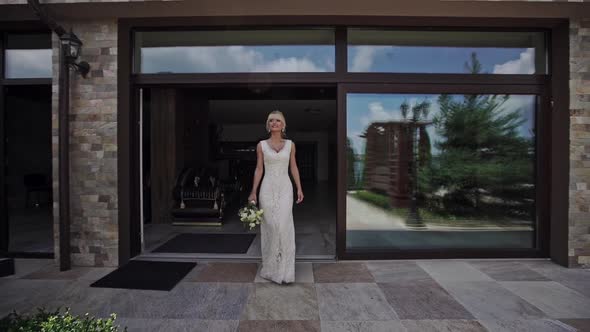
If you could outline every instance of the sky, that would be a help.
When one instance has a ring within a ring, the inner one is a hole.
[[[8,78],[43,78],[52,77],[52,49],[28,49],[24,50],[14,49],[8,49],[5,54],[6,76]]]
[[[142,48],[141,72],[146,73],[169,72],[178,73],[201,72],[333,72],[335,68],[335,49],[333,45],[280,45],[278,46],[244,46],[170,47]],[[376,72],[425,73],[465,73],[464,63],[469,60],[471,52],[477,52],[478,58],[482,64],[484,73],[511,74],[534,74],[534,48],[477,48],[419,47],[374,46],[349,46],[348,59],[350,72]],[[7,77],[51,77],[51,49],[39,50],[7,50],[6,59]]]
[[[281,45],[277,46],[203,46],[181,47],[154,47],[141,49],[141,72],[146,73],[169,72],[177,73],[200,72],[333,72],[335,68],[335,49],[333,45]],[[534,61],[534,48],[470,48],[424,47],[370,46],[349,46],[348,59],[348,69],[352,72],[449,73],[465,73],[464,63],[470,59],[471,52],[476,52],[483,67],[483,73],[510,74],[535,74]]]

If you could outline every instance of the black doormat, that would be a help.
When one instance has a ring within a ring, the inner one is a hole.
[[[184,233],[178,235],[151,252],[196,253],[246,253],[257,234],[200,234]]]
[[[133,260],[90,285],[91,287],[114,288],[132,289],[155,290],[164,290],[169,291],[196,266],[196,263],[186,262],[172,262],[150,261]]]
[[[14,259],[12,258],[0,258],[0,277],[8,276],[9,275],[13,275],[15,272]]]

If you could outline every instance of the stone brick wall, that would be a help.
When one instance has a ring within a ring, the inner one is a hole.
[[[70,144],[71,174],[70,178],[71,192],[71,230],[72,264],[78,266],[117,266],[118,260],[117,137],[116,106],[117,100],[117,22],[113,21],[104,21],[77,23],[72,25],[73,31],[84,43],[80,59],[89,62],[91,69],[87,79],[72,71],[70,83]],[[53,34],[53,87],[52,106],[54,186],[54,197],[56,253],[59,253],[58,200],[58,119],[58,36]],[[69,29],[70,25],[66,22],[63,26]]]
[[[569,261],[571,267],[590,267],[590,18],[572,20],[570,24],[570,151],[570,183],[569,206]]]

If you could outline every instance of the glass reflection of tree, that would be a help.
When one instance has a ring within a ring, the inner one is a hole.
[[[420,136],[421,132],[420,128],[424,126],[429,114],[431,103],[426,99],[421,102],[413,105],[411,108],[411,115],[408,120],[410,110],[410,106],[405,100],[400,106],[400,111],[406,125],[405,132],[408,137],[408,141],[410,145],[409,152],[409,173],[411,176],[411,196],[409,213],[405,224],[410,227],[426,227],[423,223],[419,212],[417,200],[418,190],[418,167],[421,155],[420,150]]]
[[[518,110],[508,111],[504,107],[510,96],[494,95],[466,95],[459,99],[443,94],[438,100],[440,110],[433,120],[435,127],[440,138],[436,145],[439,152],[431,164],[421,170],[421,192],[429,195],[431,208],[452,218],[477,219],[495,217],[502,219],[511,218],[531,220],[534,201],[533,169],[534,151],[534,139],[519,136],[519,130],[526,121]],[[481,66],[474,53],[468,67],[469,71],[475,74],[481,72]]]

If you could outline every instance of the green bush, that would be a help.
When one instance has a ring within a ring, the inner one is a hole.
[[[392,206],[390,206],[390,201],[388,196],[377,193],[376,193],[369,191],[359,191],[354,194],[354,196],[360,199],[375,205],[383,208],[388,209]]]
[[[111,314],[110,318],[103,319],[92,317],[87,314],[82,317],[71,315],[68,307],[62,314],[60,308],[53,312],[48,312],[43,308],[39,308],[36,313],[29,316],[19,315],[16,311],[1,319],[0,322],[0,332],[89,332],[116,332],[120,330],[115,324],[116,314]],[[128,331],[125,327],[122,331]]]

